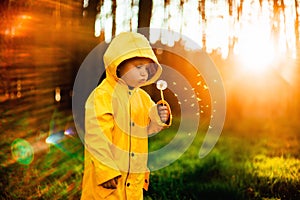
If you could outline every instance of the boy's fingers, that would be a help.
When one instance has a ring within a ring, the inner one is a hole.
[[[117,177],[115,178],[114,179],[116,186],[118,183],[118,177]]]
[[[117,182],[118,182],[115,177],[114,179],[112,179],[102,184],[102,188],[103,187],[107,189],[116,189],[117,187]]]
[[[158,108],[159,112],[164,112],[168,113],[169,112],[167,107],[165,106],[159,106]]]
[[[114,178],[112,181],[112,186],[115,187],[117,186],[117,180]]]

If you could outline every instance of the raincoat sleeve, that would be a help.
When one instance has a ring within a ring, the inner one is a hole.
[[[86,149],[89,153],[91,157],[91,161],[94,166],[95,172],[95,176],[97,184],[100,185],[105,182],[113,178],[121,175],[113,159],[111,150],[112,140],[112,131],[114,127],[113,117],[111,104],[109,100],[110,98],[108,94],[103,94],[100,92],[96,92],[91,96],[91,100],[86,104],[86,128],[85,139]]]
[[[162,101],[162,100],[156,103],[158,104],[155,104],[152,100],[152,105],[149,112],[150,122],[149,126],[148,127],[148,134],[150,135],[158,132],[167,127],[171,126],[172,120],[172,118],[171,109],[169,105],[166,101]],[[167,106],[170,115],[169,116],[169,120],[165,123],[162,122],[158,113],[158,111],[157,107],[159,104],[163,104]]]

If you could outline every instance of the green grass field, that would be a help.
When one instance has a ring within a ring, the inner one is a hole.
[[[264,124],[254,129],[246,123],[239,129],[229,129],[225,128],[215,148],[203,159],[198,158],[198,154],[205,131],[199,131],[193,143],[181,157],[169,166],[151,173],[150,188],[144,195],[146,200],[171,199],[191,199],[300,199],[300,153],[299,137],[296,127],[276,123],[276,127]],[[48,132],[40,132],[38,136],[28,140],[35,151],[33,161],[28,165],[21,164],[13,159],[11,152],[11,145],[16,136],[12,133],[2,134],[0,143],[1,149],[0,155],[1,161],[0,199],[79,199],[81,192],[81,182],[83,170],[83,148],[79,137],[68,137],[60,143],[53,145],[44,143]],[[150,150],[157,149],[169,142],[171,136],[175,134],[176,130],[169,128],[150,139]],[[22,128],[14,132],[20,132],[21,137]]]

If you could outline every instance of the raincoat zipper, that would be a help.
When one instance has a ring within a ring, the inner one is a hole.
[[[125,197],[127,200],[127,191],[126,193],[127,181],[128,177],[129,177],[131,165],[131,155],[130,157],[131,151],[131,136],[132,128],[131,111],[131,104],[130,100],[131,100],[132,91],[129,90],[128,93],[129,109],[128,107],[129,111],[129,140],[128,157],[128,169],[125,181]]]

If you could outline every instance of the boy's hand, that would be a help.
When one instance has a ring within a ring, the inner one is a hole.
[[[118,177],[116,177],[107,181],[107,182],[102,183],[101,186],[107,189],[115,189],[117,188],[118,180],[120,177],[119,175]]]
[[[169,117],[170,114],[167,106],[162,105],[158,105],[158,113],[162,122],[165,123],[168,121]]]

